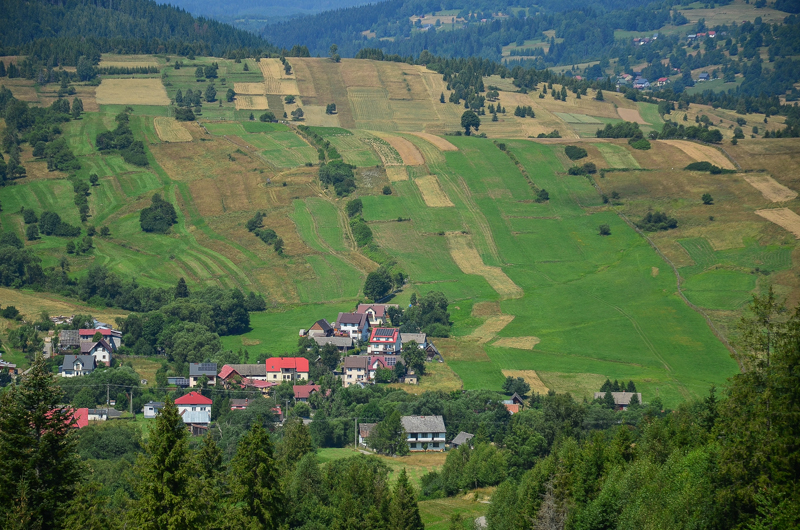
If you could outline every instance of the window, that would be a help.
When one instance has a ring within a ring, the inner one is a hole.
[[[432,444],[433,448],[439,448],[440,446],[439,442],[435,442]]]

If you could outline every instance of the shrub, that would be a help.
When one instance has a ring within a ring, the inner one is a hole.
[[[676,218],[668,217],[665,213],[658,211],[654,212],[648,212],[637,225],[640,229],[647,231],[659,231],[677,228],[678,222]]]
[[[268,111],[259,116],[259,121],[264,122],[275,122],[277,121],[276,117],[274,113],[270,111]]]
[[[607,224],[603,224],[599,226],[599,234],[602,236],[606,236],[611,235],[611,230],[609,225]]]
[[[545,189],[541,189],[537,194],[537,198],[534,200],[538,203],[547,202],[549,199],[549,194]]]
[[[576,160],[587,157],[587,151],[583,148],[571,145],[565,146],[565,154],[572,160]]]
[[[141,210],[140,215],[140,226],[144,232],[166,233],[172,225],[177,223],[177,214],[174,206],[170,203],[162,199],[161,194],[155,194],[152,198],[150,207]]]
[[[651,148],[651,144],[648,140],[644,138],[638,139],[632,139],[628,142],[634,149],[641,150],[648,150]]]
[[[392,193],[391,187],[389,185],[385,185],[383,188],[382,193],[385,195],[391,195]]]
[[[361,199],[357,198],[349,201],[346,205],[346,211],[349,217],[353,217],[359,214],[363,211],[363,204]]]
[[[356,189],[353,170],[353,166],[345,163],[340,160],[335,160],[320,166],[319,175],[320,180],[323,184],[332,185],[335,191],[338,196],[343,196],[347,195]]]
[[[606,124],[605,129],[599,129],[596,133],[596,138],[642,138],[643,134],[637,123],[633,122],[621,122],[623,123],[611,124]]]
[[[586,173],[591,174],[593,174],[597,172],[597,170],[596,165],[592,162],[588,162],[583,165],[583,169]]]
[[[362,218],[359,217],[351,221],[351,229],[356,243],[360,246],[365,246],[372,242],[373,234],[370,228]]]
[[[685,170],[696,171],[710,171],[712,164],[709,162],[693,162],[688,165],[684,168]]]
[[[582,175],[586,174],[586,172],[584,168],[580,166],[573,166],[568,169],[568,174],[571,175]]]
[[[23,210],[23,219],[25,224],[32,224],[38,222],[38,218],[35,212],[31,209]]]
[[[195,120],[195,116],[190,108],[180,107],[175,110],[175,116],[176,120],[181,121],[191,121]]]

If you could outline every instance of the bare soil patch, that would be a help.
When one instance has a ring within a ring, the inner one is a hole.
[[[174,118],[168,117],[155,117],[154,122],[155,129],[160,139],[166,142],[192,142],[192,135],[183,125]]]
[[[437,177],[433,175],[422,177],[414,180],[421,193],[426,204],[430,207],[452,207],[454,205],[441,187]]]
[[[410,133],[429,142],[435,146],[442,151],[456,151],[459,149],[444,138],[429,133],[417,132],[415,133]]]
[[[471,238],[458,234],[448,234],[447,239],[450,252],[455,262],[465,274],[474,274],[483,276],[496,292],[505,298],[519,298],[524,294],[522,289],[511,280],[500,267],[487,266],[471,243]]]
[[[415,145],[406,139],[401,137],[390,135],[379,135],[385,140],[399,153],[404,165],[413,166],[423,165],[425,162],[422,155]]]
[[[503,375],[507,377],[522,378],[530,385],[532,393],[547,394],[549,390],[546,385],[542,382],[535,370],[502,370]]]
[[[170,104],[170,100],[160,79],[106,79],[96,89],[96,99],[98,104],[145,105],[154,105],[165,106]]]
[[[723,169],[736,169],[732,162],[719,151],[712,147],[684,140],[659,140],[659,141],[679,148],[696,161],[707,161]]]
[[[768,209],[756,210],[755,213],[764,218],[780,226],[790,232],[794,234],[797,239],[800,239],[800,217],[793,211],[787,208],[778,208],[776,209]]]
[[[536,344],[540,342],[540,338],[533,336],[525,336],[523,337],[506,337],[498,339],[493,345],[494,346],[519,349],[533,350]]]
[[[386,174],[390,182],[404,181],[409,179],[408,174],[404,166],[386,166]]]
[[[648,124],[641,116],[638,110],[618,108],[617,112],[622,119],[626,121],[641,124]]]
[[[772,176],[764,175],[747,174],[742,177],[754,187],[761,192],[765,198],[773,202],[783,202],[791,200],[797,197],[798,193],[791,189],[777,182]]]

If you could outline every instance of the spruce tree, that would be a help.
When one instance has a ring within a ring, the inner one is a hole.
[[[291,472],[304,455],[314,451],[308,427],[303,422],[299,417],[285,421],[283,441],[279,447],[279,458],[282,470],[286,473]]]
[[[231,462],[231,487],[234,501],[237,505],[239,523],[246,528],[270,530],[279,528],[284,518],[286,510],[273,454],[273,446],[268,432],[258,423],[254,423],[250,431],[241,438],[235,455]]]
[[[174,294],[174,298],[189,298],[189,291],[184,278],[182,276],[177,282]]]
[[[72,409],[60,407],[64,401],[63,392],[55,382],[53,374],[49,371],[41,355],[37,355],[29,372],[16,385],[12,385],[0,398],[0,508],[0,527],[7,528],[26,520],[28,528],[58,528],[62,526],[67,502],[74,495],[83,473],[83,467],[75,452],[77,437]]]
[[[137,464],[137,480],[135,484],[139,499],[129,511],[133,526],[143,530],[159,530],[186,529],[194,527],[199,519],[195,506],[205,500],[191,495],[192,461],[188,445],[189,433],[180,416],[177,407],[169,398],[156,419],[156,426],[151,430],[144,454],[139,456]]]
[[[390,508],[390,522],[389,527],[396,530],[423,530],[424,526],[421,519],[417,502],[414,490],[408,480],[405,468],[403,468],[398,478],[393,495],[393,501]]]

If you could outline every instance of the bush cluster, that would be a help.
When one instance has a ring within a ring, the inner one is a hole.
[[[150,207],[141,210],[140,215],[140,225],[143,231],[159,233],[163,234],[168,232],[171,226],[177,223],[177,214],[173,205],[165,200],[157,192],[152,198]]]
[[[587,156],[587,151],[583,148],[577,146],[569,145],[565,147],[565,153],[570,160],[578,160]]]

